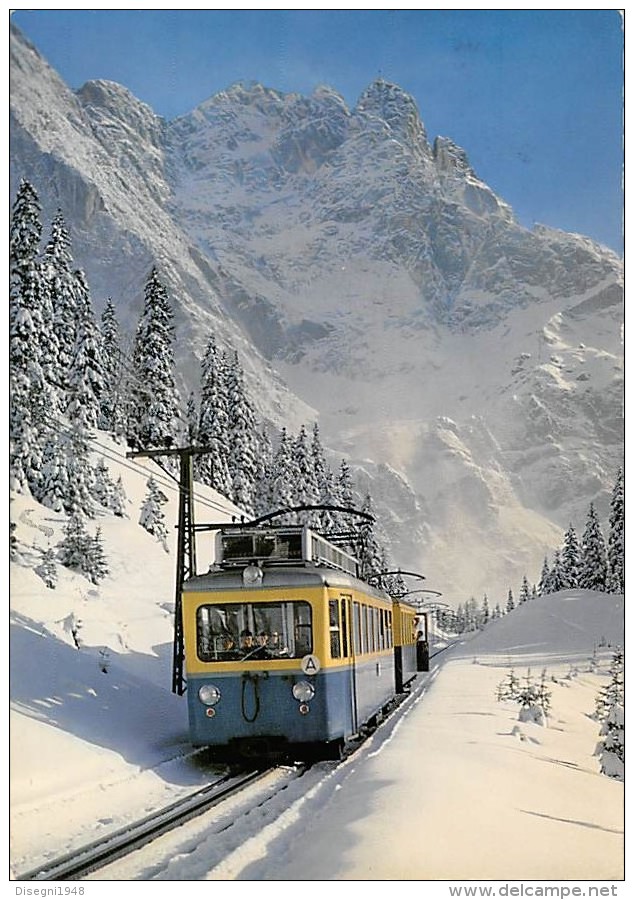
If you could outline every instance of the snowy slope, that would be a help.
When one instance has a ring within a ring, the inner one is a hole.
[[[599,687],[606,684],[611,651],[623,641],[623,598],[569,590],[529,602],[445,654],[443,667],[419,679],[419,689],[396,717],[336,773],[327,763],[287,792],[272,811],[227,822],[222,841],[205,839],[204,823],[194,823],[98,875],[99,879],[224,880],[549,878],[618,880],[623,874],[623,785],[600,774],[594,750],[599,726],[590,716]],[[148,462],[123,460],[120,448],[99,437],[113,474],[121,473],[129,502],[129,519],[99,518],[111,574],[98,586],[61,568],[56,590],[48,589],[32,569],[45,548],[60,539],[60,519],[25,496],[12,498],[11,517],[17,524],[17,554],[11,565],[11,756],[10,761],[11,867],[18,875],[48,858],[138,818],[203,784],[212,770],[193,755],[187,737],[185,700],[170,694],[171,616],[174,570],[173,531],[170,527],[170,553],[136,524],[150,469],[169,496],[165,522],[176,521],[176,487]],[[518,676],[547,669],[553,696],[548,728],[518,721],[518,706],[495,701],[496,687],[513,665]],[[212,492],[197,487],[199,523],[234,513]],[[204,568],[210,551],[202,538],[199,565]],[[70,630],[79,623],[77,649]]]
[[[306,98],[254,84],[233,85],[174,122],[165,122],[118,84],[91,81],[74,95],[19,34],[12,39],[11,183],[26,175],[38,190],[49,219],[60,204],[71,222],[75,257],[85,270],[98,306],[111,295],[128,327],[136,321],[144,278],[152,261],[158,261],[176,304],[177,354],[182,382],[197,389],[198,361],[210,330],[239,351],[260,414],[292,429],[319,416],[324,440],[337,454],[346,453],[381,502],[390,526],[392,558],[424,572],[457,603],[468,593],[504,594],[525,572],[533,578],[571,520],[580,528],[591,500],[605,521],[609,493],[623,456],[622,260],[587,238],[540,226],[530,230],[518,226],[507,203],[477,177],[465,152],[446,136],[430,140],[412,98],[397,86],[375,80],[350,110],[334,89],[322,87]],[[400,480],[395,497],[393,470]]]

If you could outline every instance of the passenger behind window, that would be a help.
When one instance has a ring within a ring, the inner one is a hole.
[[[270,636],[267,645],[267,650],[272,657],[286,657],[290,656],[288,648],[284,646],[278,631],[273,631]]]
[[[222,640],[222,645],[220,653],[221,656],[226,659],[238,659],[240,655],[236,646],[235,640],[231,634],[228,633],[223,635]]]

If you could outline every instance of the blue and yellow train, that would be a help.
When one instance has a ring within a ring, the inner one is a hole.
[[[217,533],[216,564],[207,574],[195,576],[184,582],[182,608],[190,732],[193,745],[212,748],[220,756],[252,757],[289,756],[339,757],[346,742],[358,734],[365,725],[379,718],[416,675],[416,609],[402,600],[397,601],[357,577],[357,560],[306,527],[228,528]]]

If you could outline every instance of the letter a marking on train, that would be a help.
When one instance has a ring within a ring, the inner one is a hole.
[[[321,667],[319,658],[313,655],[307,655],[301,659],[301,668],[305,675],[313,675],[318,673]]]

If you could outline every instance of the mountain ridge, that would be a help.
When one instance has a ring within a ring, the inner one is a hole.
[[[162,270],[174,299],[178,364],[183,388],[196,387],[204,341],[211,331],[238,350],[262,416],[292,429],[319,415],[325,439],[335,452],[347,453],[382,501],[384,515],[393,525],[393,545],[407,547],[407,564],[421,566],[460,592],[503,584],[516,564],[536,573],[571,516],[579,522],[591,499],[603,512],[622,455],[622,260],[593,241],[541,225],[529,231],[517,223],[511,207],[476,176],[465,151],[445,136],[430,141],[412,97],[382,79],[372,81],[351,110],[335,90],[324,87],[305,98],[253,83],[234,85],[208,99],[189,114],[167,122],[124,88],[106,80],[90,81],[72,93],[28,42],[12,41],[11,179],[30,178],[49,218],[60,205],[72,227],[74,257],[86,272],[97,303],[112,295],[128,330],[139,313],[144,276],[154,262]],[[404,480],[398,487],[381,466],[396,468]],[[488,573],[477,572],[478,556],[487,560]],[[495,557],[503,541],[510,543],[502,560]]]

